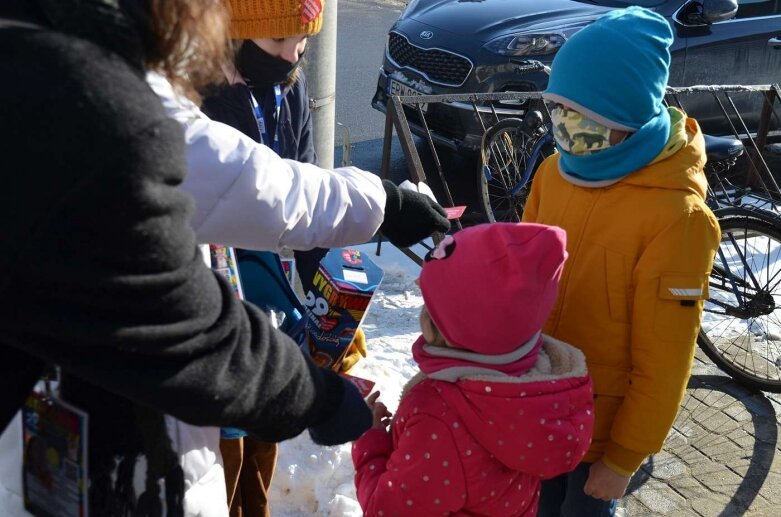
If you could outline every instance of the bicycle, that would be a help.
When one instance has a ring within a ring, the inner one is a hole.
[[[781,313],[777,313],[781,306],[781,217],[778,213],[756,205],[757,201],[774,208],[774,201],[767,196],[756,196],[747,188],[734,185],[727,175],[744,151],[741,140],[706,136],[708,190],[707,202],[714,212],[721,227],[722,237],[709,280],[709,297],[705,304],[698,340],[699,347],[721,370],[748,387],[777,393],[781,392]]]
[[[717,367],[737,381],[751,388],[777,393],[781,392],[781,215],[756,204],[775,207],[775,200],[752,192],[749,188],[734,185],[727,176],[745,150],[739,139],[706,136],[707,161],[705,171],[709,181],[707,201],[721,225],[722,237],[709,281],[709,297],[705,304],[702,324],[698,337],[698,345]],[[487,129],[482,141],[479,180],[484,211],[489,221],[520,221],[524,205],[534,172],[539,164],[554,151],[552,132],[541,111],[531,110],[524,119],[512,118],[504,119]]]
[[[555,152],[552,134],[540,111],[532,110],[523,119],[515,118],[505,118],[487,129],[482,138],[478,178],[484,212],[489,222],[516,222],[520,221],[533,173],[542,161]]]

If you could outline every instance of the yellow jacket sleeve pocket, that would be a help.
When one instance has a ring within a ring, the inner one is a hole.
[[[708,275],[663,275],[660,279],[658,295],[654,312],[654,328],[657,338],[667,341],[679,342],[693,345],[699,328],[700,319],[704,300],[708,298]]]

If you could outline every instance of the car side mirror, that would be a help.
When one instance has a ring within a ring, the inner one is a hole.
[[[691,3],[686,10],[686,22],[693,25],[709,25],[734,18],[738,9],[738,5],[737,0],[696,0]]]

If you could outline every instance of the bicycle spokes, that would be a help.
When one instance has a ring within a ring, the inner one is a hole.
[[[755,387],[772,391],[781,390],[781,232],[776,221],[770,216],[758,216],[747,212],[721,219],[722,238],[709,282],[710,294],[704,308],[700,342],[703,348],[719,367]]]
[[[480,186],[482,193],[484,208],[489,221],[520,221],[523,209],[528,192],[532,170],[552,151],[549,139],[545,139],[545,134],[542,130],[531,134],[519,119],[505,119],[488,130],[484,139],[482,153],[484,164],[480,177]]]

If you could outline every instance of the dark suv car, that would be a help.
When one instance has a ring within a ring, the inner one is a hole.
[[[483,93],[543,90],[548,78],[543,72],[528,73],[528,60],[534,59],[549,65],[559,47],[574,33],[611,9],[639,5],[655,10],[667,19],[675,33],[669,84],[675,86],[730,84],[769,84],[781,82],[781,0],[588,0],[411,0],[389,33],[384,60],[372,106],[385,112],[388,95]],[[436,143],[460,151],[474,151],[479,146],[482,130],[471,103],[428,104],[425,118]],[[500,117],[523,115],[524,103],[503,101],[492,106]],[[697,106],[685,106],[708,129],[708,117],[720,118],[722,114],[697,110]],[[412,131],[422,135],[416,111],[407,110]],[[758,113],[761,100],[752,99],[756,105],[742,108]],[[482,105],[481,110],[490,114],[491,107]]]

